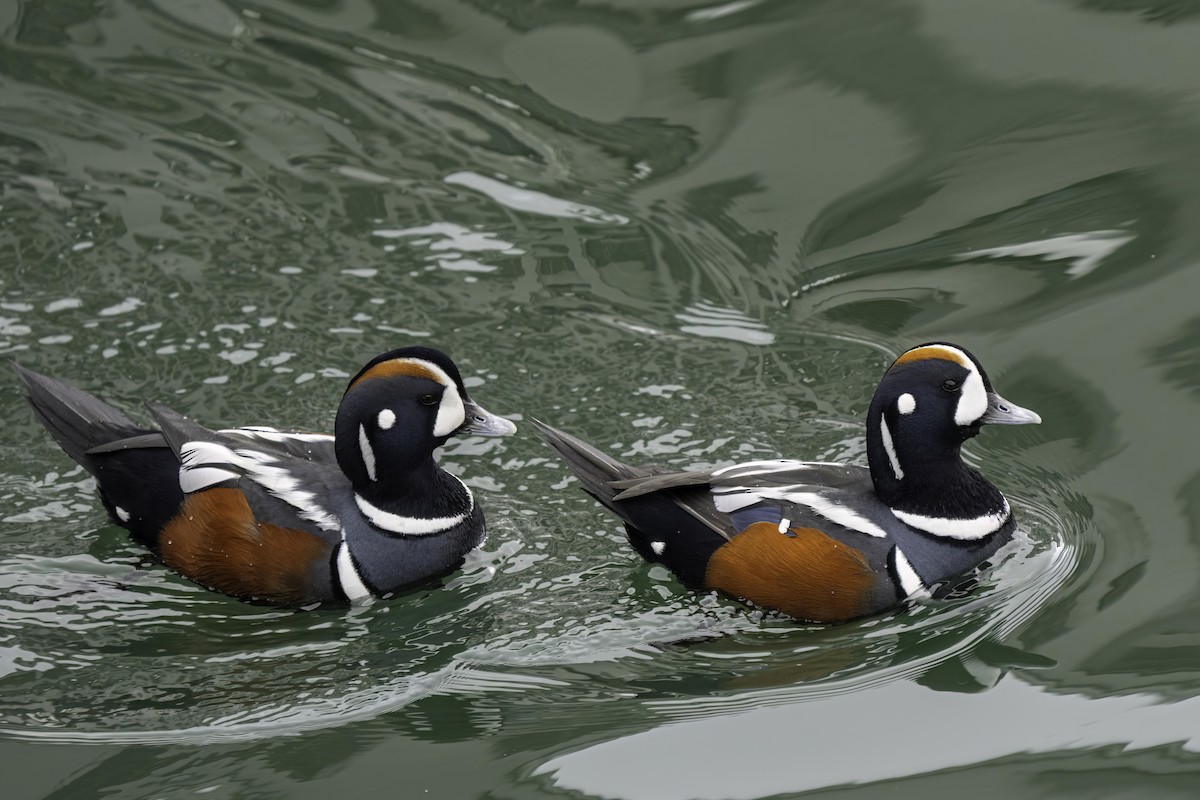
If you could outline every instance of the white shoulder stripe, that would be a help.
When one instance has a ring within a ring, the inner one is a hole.
[[[1006,500],[1001,511],[973,518],[960,519],[926,516],[892,509],[893,515],[902,522],[911,527],[936,536],[968,541],[983,538],[997,531],[1008,522],[1012,514]]]
[[[904,593],[905,597],[928,596],[928,590],[903,552],[897,547],[894,552],[895,558],[895,566],[901,589]]]
[[[365,601],[374,597],[363,581],[354,565],[350,555],[347,543],[343,540],[339,547],[336,563],[338,580],[343,592],[351,602],[357,603]]]

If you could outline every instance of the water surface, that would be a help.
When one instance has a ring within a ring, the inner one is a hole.
[[[484,549],[438,587],[360,609],[295,613],[248,605],[204,591],[153,564],[104,516],[87,479],[34,423],[13,380],[0,383],[0,749],[8,798],[319,797],[365,791],[389,796],[678,798],[847,797],[1194,797],[1200,744],[1200,427],[1195,424],[1200,396],[1200,16],[1184,2],[1074,0],[835,2],[606,2],[11,0],[0,2],[0,349],[7,358],[74,382],[132,411],[154,398],[213,426],[255,423],[328,431],[345,379],[376,353],[408,343],[436,344],[457,358],[475,398],[499,413],[546,419],[627,458],[694,468],[781,456],[864,463],[863,414],[880,373],[899,351],[931,338],[960,342],[981,358],[1000,392],[1044,416],[1042,426],[984,431],[968,454],[1012,499],[1022,530],[971,594],[833,628],[796,624],[714,596],[694,595],[632,553],[614,521],[582,494],[534,436],[453,441],[441,457],[485,502],[492,531]]]

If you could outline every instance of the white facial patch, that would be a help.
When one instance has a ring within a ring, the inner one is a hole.
[[[448,436],[465,423],[465,407],[456,385],[450,382],[443,393],[434,426],[433,433],[436,437]]]
[[[437,382],[445,387],[439,407],[433,430],[434,436],[439,437],[448,436],[465,422],[465,408],[456,383],[445,371],[432,362],[422,359],[409,359],[413,362],[419,364],[431,373]]]
[[[901,415],[908,415],[914,412],[916,408],[916,402],[914,396],[909,393],[904,393],[897,399],[897,409]]]
[[[880,419],[881,434],[882,442],[890,463],[894,475],[897,481],[903,480],[904,474],[898,459],[891,433],[886,421],[886,417],[881,414]]]
[[[365,468],[368,476],[371,481],[376,481],[376,462],[374,453],[364,426],[360,424],[359,437],[359,444]]]
[[[390,409],[384,409],[379,412],[377,420],[378,427],[383,430],[388,430],[395,424],[396,418],[395,413]]]
[[[978,421],[986,412],[988,405],[988,398],[983,379],[977,368],[972,363],[969,369],[969,373],[960,390],[960,395],[955,413],[955,423],[960,426],[969,426]]]

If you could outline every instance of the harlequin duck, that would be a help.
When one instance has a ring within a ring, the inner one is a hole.
[[[1008,402],[995,392],[979,361],[961,346],[935,341],[911,349],[892,362],[876,390],[867,414],[867,467],[832,463],[783,460],[752,461],[709,471],[677,472],[622,464],[575,437],[536,421],[534,425],[593,497],[624,521],[630,543],[645,559],[666,565],[691,589],[719,591],[809,622],[840,622],[883,611],[913,597],[940,596],[1012,538],[1015,521],[1004,494],[961,459],[960,447],[986,424],[1040,423],[1038,414]]]
[[[364,601],[452,570],[485,536],[483,513],[468,487],[434,461],[434,450],[458,434],[505,435],[516,430],[512,422],[488,412],[470,399],[456,365],[444,354],[428,347],[405,347],[375,357],[350,380],[337,411],[334,435],[284,432],[261,426],[212,431],[159,404],[147,404],[161,431],[141,427],[117,409],[72,386],[16,366],[37,417],[67,453],[97,479],[100,499],[114,520],[176,572],[208,588],[246,600],[297,607],[330,602]]]

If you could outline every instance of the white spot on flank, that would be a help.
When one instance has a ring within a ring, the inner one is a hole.
[[[901,415],[907,415],[913,413],[916,407],[916,401],[912,394],[908,393],[904,393],[898,398],[897,405],[898,410]]]
[[[664,552],[665,548],[665,542],[661,541],[655,541],[651,543],[651,549],[656,555],[660,555]]]
[[[781,533],[786,533],[790,527],[790,518],[782,518],[778,526],[778,531]]]
[[[974,540],[983,538],[997,531],[1008,522],[1011,512],[1006,500],[1001,511],[976,517],[959,519],[927,516],[892,509],[893,515],[902,522],[912,527],[933,535],[959,540]]]
[[[378,415],[377,422],[379,429],[388,430],[393,426],[396,420],[395,413],[390,409],[382,409]]]
[[[131,517],[129,513],[123,508],[115,505],[114,509],[117,516],[120,521],[125,522],[129,521]]]
[[[365,425],[360,424],[359,439],[360,448],[365,468],[368,476],[371,481],[376,481],[376,465],[375,456],[365,429]]]
[[[892,437],[884,415],[880,414],[880,421],[882,442],[887,455],[896,480],[903,480],[904,476],[904,472],[901,467],[896,453]]]

